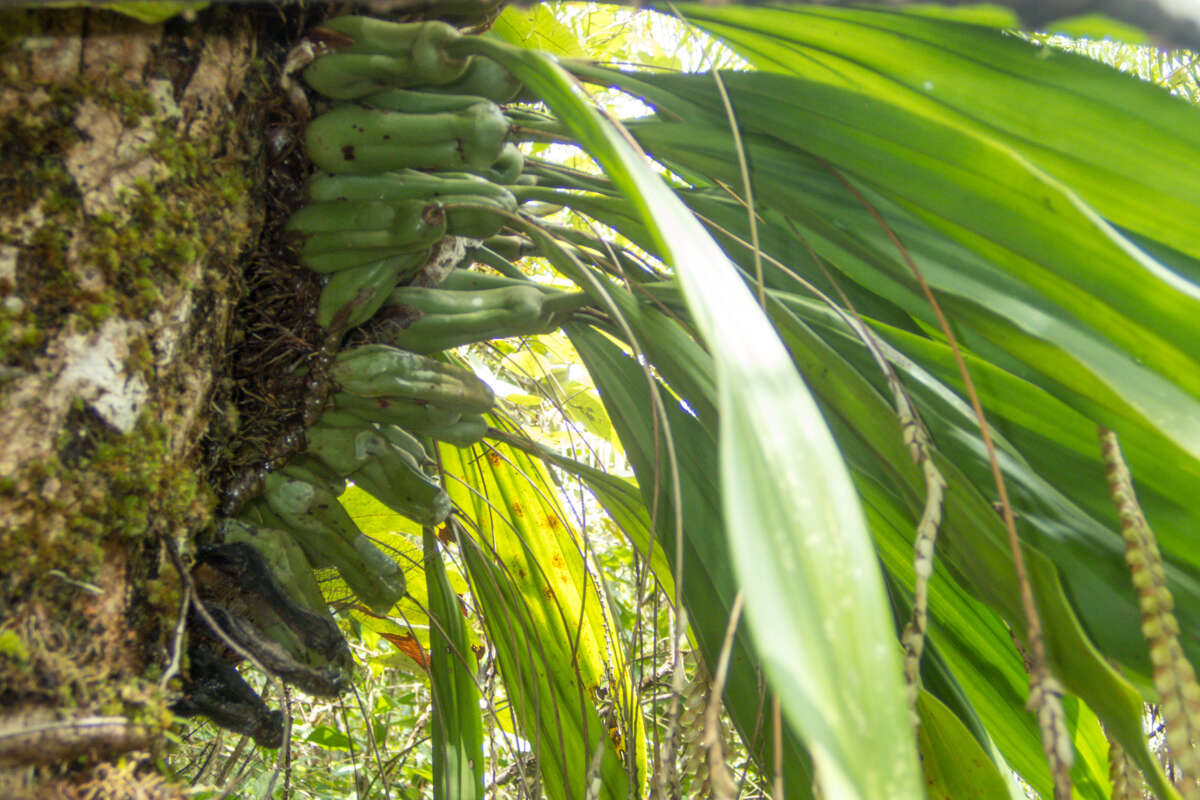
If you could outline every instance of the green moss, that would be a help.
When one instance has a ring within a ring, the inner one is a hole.
[[[41,214],[44,221],[17,252],[17,282],[22,291],[17,309],[0,302],[0,364],[29,368],[46,340],[48,330],[68,309],[64,299],[79,293],[79,280],[69,271],[67,256],[72,228],[78,219],[81,199],[63,164],[64,154],[80,137],[72,122],[80,93],[59,88],[50,90],[50,101],[34,109],[19,109],[0,120],[0,214],[15,219],[42,198]],[[0,299],[9,296],[15,287],[7,285],[0,287]],[[3,244],[19,244],[10,240]]]
[[[158,306],[162,299],[161,285],[165,277],[182,282],[184,268],[213,254],[214,249],[226,248],[247,229],[233,214],[250,190],[249,176],[236,164],[217,166],[205,151],[218,149],[218,143],[236,134],[231,130],[220,130],[201,146],[179,138],[170,122],[159,123],[149,152],[167,168],[169,176],[164,182],[154,185],[143,181],[134,186],[126,198],[127,223],[122,223],[109,214],[96,215],[85,221],[93,259],[105,272],[108,280],[121,290],[124,303],[121,311],[128,316],[141,317]]]
[[[45,339],[45,333],[39,326],[36,316],[28,304],[20,303],[14,308],[0,301],[0,363],[15,366],[29,366],[29,356],[41,349]]]
[[[167,439],[167,429],[162,423],[144,420],[133,434],[100,442],[89,457],[80,465],[81,469],[95,473],[96,479],[107,487],[102,499],[86,508],[76,519],[77,525],[96,520],[108,534],[123,537],[139,537],[145,535],[153,523],[152,515],[165,519],[184,519],[192,515],[192,506],[201,493],[202,479],[189,469],[173,465]]]
[[[44,221],[28,240],[18,243],[17,272],[23,306],[16,311],[0,306],[0,364],[29,368],[51,334],[69,322],[86,331],[111,317],[144,318],[162,305],[164,282],[175,281],[186,289],[195,283],[187,274],[197,263],[217,256],[232,261],[232,247],[248,229],[239,217],[252,184],[242,164],[230,156],[217,163],[209,153],[222,153],[239,135],[230,127],[219,127],[204,141],[189,141],[178,135],[175,119],[156,119],[148,153],[165,167],[165,178],[157,183],[142,180],[125,192],[122,209],[89,215],[83,211],[80,195],[65,166],[64,155],[80,136],[72,122],[80,103],[89,100],[116,112],[123,125],[134,128],[157,109],[151,92],[114,83],[80,83],[49,88],[50,102],[0,120],[0,215],[15,217],[37,202]],[[99,268],[107,288],[98,292],[80,280],[71,262],[77,260]],[[0,285],[0,301],[15,288]]]
[[[0,631],[0,657],[5,657],[14,661],[22,665],[28,663],[29,657],[28,650],[20,637],[15,631],[10,630]]]
[[[58,440],[58,453],[11,481],[9,492],[26,500],[30,524],[16,526],[13,535],[0,538],[0,562],[21,564],[20,571],[10,571],[0,584],[10,598],[18,596],[47,569],[58,569],[81,581],[91,580],[104,558],[103,544],[117,540],[133,541],[176,532],[162,529],[161,521],[168,520],[200,528],[208,518],[215,503],[201,475],[187,465],[181,464],[171,455],[165,425],[144,418],[132,433],[122,436],[108,429],[88,411],[76,410],[70,414],[67,428]]]
[[[17,111],[4,116],[0,121],[0,195],[0,202],[6,207],[24,208],[46,193],[57,196],[70,189],[70,182],[61,156],[79,139],[79,134],[71,122],[80,99],[77,92],[55,88],[50,94],[50,101],[35,111]],[[69,196],[56,201],[71,205]],[[59,209],[57,205],[49,210],[55,214]]]
[[[181,598],[180,582],[173,576],[153,578],[144,583],[142,587],[146,604],[151,607],[164,610],[169,613],[177,612]]]
[[[87,319],[93,323],[98,325],[116,313],[116,309],[112,304],[101,302],[89,304],[84,310],[83,314]]]

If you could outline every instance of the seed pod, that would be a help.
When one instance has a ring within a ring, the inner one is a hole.
[[[311,254],[301,254],[301,263],[310,270],[324,274],[334,273],[369,264],[400,255],[394,246],[340,250]],[[417,252],[428,252],[428,247]]]
[[[491,410],[494,404],[494,395],[491,389],[468,370],[385,345],[373,344],[346,350],[339,354],[331,370],[333,380],[346,392],[364,397],[390,397],[419,401],[465,413],[484,413]]]
[[[273,575],[294,601],[315,614],[332,620],[326,603],[308,560],[303,551],[291,536],[283,530],[254,525],[230,518],[224,518],[221,522],[221,531],[225,542],[243,542],[251,545],[261,554],[270,566]]]
[[[380,201],[342,201],[312,203],[296,212],[288,223],[288,230],[304,238],[301,254],[301,263],[317,272],[330,272],[342,270],[405,253],[425,251],[444,236],[446,231],[446,217],[440,205],[424,201],[404,200],[387,203]]]
[[[481,441],[486,435],[489,426],[482,415],[466,415],[459,422],[445,428],[429,430],[426,434],[436,439],[461,448],[468,447]]]
[[[434,462],[429,456],[420,440],[410,432],[396,425],[381,425],[378,429],[379,433],[394,445],[409,453],[417,464],[423,469],[434,466]]]
[[[509,70],[490,58],[474,56],[469,59],[467,67],[463,75],[454,81],[435,87],[437,92],[460,95],[474,95],[481,96],[500,104],[511,102],[524,88],[522,83]]]
[[[334,496],[339,496],[345,491],[346,485],[343,475],[338,474],[316,459],[304,455],[300,455],[291,459],[281,471],[287,477],[325,486]]]
[[[355,98],[389,87],[446,84],[461,78],[467,70],[469,59],[450,57],[445,46],[462,36],[455,28],[443,22],[397,23],[357,16],[342,16],[328,21],[310,33],[310,37],[320,40],[337,51],[318,57],[304,70],[304,78],[316,91],[335,99]]]
[[[413,215],[420,216],[423,205],[415,200],[402,203],[386,203],[379,201],[338,201],[322,203],[312,203],[296,211],[289,219],[285,227],[286,231],[299,233],[306,236],[319,233],[332,232],[390,229],[396,227],[398,215]]]
[[[316,166],[331,173],[369,173],[406,168],[447,170],[467,166],[478,169],[487,169],[499,158],[509,129],[508,121],[496,105],[487,100],[458,111],[432,114],[412,114],[348,105],[338,107],[314,119],[307,127],[305,137],[308,155]]]
[[[419,230],[349,230],[314,234],[306,240],[302,256],[312,256],[347,251],[370,251],[390,249],[392,253],[426,250],[443,235],[446,223],[444,213],[434,205],[427,208],[436,209],[435,218],[441,222],[436,225],[421,223]]]
[[[347,174],[335,175],[317,174],[309,185],[309,197],[314,203],[341,200],[374,200],[390,202],[415,199],[429,202],[436,199],[448,202],[453,198],[461,196],[487,196],[500,203],[507,209],[515,212],[518,206],[515,196],[505,188],[494,184],[479,176],[469,173],[453,173],[447,172],[432,174],[410,169],[403,169],[371,175],[357,175]]]
[[[446,427],[458,422],[461,417],[461,412],[416,401],[385,397],[366,398],[347,393],[339,393],[334,395],[335,408],[359,419],[384,425],[393,424],[412,431],[423,432],[429,429]]]
[[[333,563],[343,579],[359,598],[377,613],[386,613],[405,593],[404,575],[397,564],[381,552],[357,527],[335,497],[322,487],[276,474],[267,475],[264,499],[309,556],[315,551],[322,559]]]
[[[411,352],[427,354],[468,343],[490,339],[544,332],[543,307],[545,296],[538,288],[526,285],[474,291],[420,288],[408,286],[396,288],[388,297],[387,305],[402,305],[418,309],[421,313],[407,328],[387,334],[389,343]]]
[[[385,303],[388,293],[401,281],[417,273],[428,258],[428,249],[412,253],[404,253],[374,262],[336,272],[322,291],[318,304],[317,322],[324,328],[345,330],[361,324],[371,317]]]
[[[468,196],[464,195],[447,199],[445,208],[447,231],[449,235],[461,236],[474,239],[485,239],[498,233],[508,222],[515,209],[508,208],[506,203],[487,196]]]
[[[302,549],[310,565],[315,569],[325,569],[334,567],[334,563],[319,552],[303,547],[298,539],[291,533],[286,522],[271,510],[264,498],[260,496],[253,499],[240,511],[237,519],[248,524],[262,528],[279,530],[287,532]]]
[[[395,88],[376,92],[361,98],[359,102],[369,107],[413,114],[433,114],[460,111],[479,103],[487,102],[487,98],[462,94],[445,94],[433,91],[419,91]]]
[[[369,426],[369,422],[364,425],[364,420],[343,410],[339,409],[335,406],[323,412],[316,424],[325,425],[329,427],[346,428],[361,428]]]
[[[531,285],[531,281],[512,278],[501,275],[460,268],[453,271],[445,278],[438,288],[444,290],[455,290],[470,291]],[[491,246],[487,243],[495,240],[516,237],[493,237],[485,242],[485,246]]]
[[[449,514],[451,506],[450,498],[421,468],[410,452],[401,447],[379,437],[384,444],[375,449],[376,441],[372,440],[371,458],[358,470],[349,477],[352,481],[395,511],[422,525],[435,525],[444,521]]]
[[[365,426],[349,428],[335,427],[319,422],[307,431],[308,445],[307,453],[320,462],[331,471],[341,476],[348,476],[365,464],[369,457],[370,444],[368,440],[379,435]]]
[[[496,184],[505,185],[515,184],[521,175],[524,165],[524,156],[520,149],[511,142],[507,142],[503,146],[497,160],[488,168],[479,172],[480,176]]]

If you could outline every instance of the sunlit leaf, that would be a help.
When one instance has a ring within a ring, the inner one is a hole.
[[[567,748],[544,751],[543,770],[551,797],[565,797],[576,791],[597,752],[605,796],[624,797],[632,790],[621,759],[636,765],[631,774],[645,779],[645,758],[641,718],[635,715],[623,739],[629,749],[620,754],[600,721],[592,695],[602,687],[624,705],[632,702],[630,679],[619,644],[607,635],[614,623],[587,568],[578,534],[559,506],[555,491],[543,464],[504,444],[461,449],[443,445],[441,455],[448,489],[465,522],[471,545],[462,548],[476,598],[494,645],[500,648],[501,668],[525,738],[547,749],[554,741]]]
[[[543,4],[535,4],[527,8],[511,5],[506,7],[490,28],[492,34],[515,45],[542,50],[555,55],[567,57],[584,57],[585,49],[571,30],[560,21],[553,11]]]
[[[306,740],[320,745],[328,749],[348,750],[351,745],[348,737],[341,731],[323,725],[315,728],[308,736]]]

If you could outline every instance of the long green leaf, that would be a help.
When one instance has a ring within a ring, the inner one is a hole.
[[[996,767],[967,733],[961,722],[943,705],[929,693],[923,692],[918,701],[922,722],[919,733],[922,758],[928,792],[931,797],[969,797],[987,800],[1010,797],[1008,787]]]
[[[566,329],[601,393],[601,397],[636,474],[645,507],[656,511],[655,528],[672,575],[681,574],[679,590],[698,644],[707,664],[716,665],[724,645],[725,628],[737,590],[737,580],[726,551],[728,546],[717,475],[718,466],[716,439],[693,418],[674,405],[667,405],[665,424],[655,425],[653,406],[643,373],[637,363],[602,334],[574,323]],[[768,706],[760,688],[759,661],[745,631],[740,629],[733,639],[729,672],[724,695],[725,705],[746,746],[763,771],[772,769],[774,746],[771,726],[766,723]],[[790,731],[785,729],[782,745],[785,787],[790,796],[810,797],[812,780],[810,759]],[[670,489],[676,478],[669,463],[663,464],[659,454],[669,436],[673,441],[677,455],[680,496],[677,508]],[[676,525],[682,528],[682,540],[676,540]]]
[[[786,197],[803,208],[808,202],[792,179],[816,155],[864,186],[873,186],[976,255],[944,273],[921,264],[931,286],[961,298],[951,315],[1041,371],[1049,385],[1064,384],[1063,401],[1106,414],[1118,429],[1149,426],[1177,444],[1190,460],[1200,453],[1200,368],[1193,353],[1200,352],[1200,290],[1132,245],[1080,201],[1078,197],[1002,144],[937,122],[878,99],[783,75],[732,73],[726,76],[740,122],[753,133],[745,137],[763,200],[780,204]],[[727,183],[737,176],[728,159],[731,146],[721,128],[721,101],[703,76],[643,76],[642,84],[656,86],[664,97],[684,97],[707,112],[684,125],[642,121],[630,128],[655,155],[704,169]],[[787,144],[774,136],[788,130]],[[892,264],[903,265],[892,247]],[[901,268],[896,277],[910,283]],[[1073,372],[1061,369],[1066,358]]]
[[[554,465],[567,473],[582,479],[600,502],[609,516],[625,534],[633,551],[647,558],[653,573],[667,597],[675,597],[674,576],[660,542],[654,537],[650,518],[637,485],[629,481],[554,452],[542,445],[497,431],[490,435]]]
[[[632,698],[631,678],[620,651],[608,635],[615,625],[588,571],[580,540],[558,505],[552,482],[540,463],[507,445],[461,449],[443,444],[440,451],[449,493],[490,564],[485,570],[476,560],[467,562],[474,588],[488,598],[485,616],[491,641],[506,640],[501,666],[509,696],[525,735],[539,751],[548,793],[554,798],[583,797],[593,757],[600,753],[599,772],[604,797],[624,797],[637,792],[646,775],[643,732],[640,715],[631,716],[632,728],[624,731],[626,766],[600,720],[594,697],[604,688],[621,708],[627,708]]]
[[[429,602],[428,611],[431,623],[430,672],[433,701],[431,732],[433,752],[434,796],[436,800],[469,800],[483,797],[483,725],[475,674],[474,656],[458,598],[451,588],[433,530],[427,527],[423,531],[424,562]]]
[[[1193,166],[1200,158],[1199,112],[1162,89],[1084,57],[1037,46],[986,28],[890,11],[794,5],[767,9],[687,3],[678,5],[684,16],[717,36],[762,69],[794,74],[856,92],[881,97],[928,117],[998,139],[1073,188],[1110,221],[1193,255],[1200,255],[1200,245],[1181,221],[1200,216],[1200,178]]]
[[[638,212],[678,276],[698,328],[715,361],[720,415],[721,484],[732,555],[746,597],[747,619],[761,649],[765,669],[790,724],[803,734],[818,768],[818,778],[828,795],[842,797],[921,797],[919,770],[902,695],[899,661],[886,613],[882,584],[858,501],[834,442],[777,336],[720,249],[631,144],[585,100],[563,70],[537,53],[500,48],[484,48],[545,100]]]

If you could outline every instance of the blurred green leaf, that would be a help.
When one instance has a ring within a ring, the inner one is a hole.
[[[423,532],[424,561],[429,600],[428,613],[432,628],[429,666],[433,696],[432,733],[434,785],[434,797],[438,800],[469,800],[483,796],[483,724],[476,681],[476,662],[458,598],[450,586],[433,529],[426,527]]]
[[[923,692],[918,702],[921,719],[919,742],[928,795],[932,798],[952,798],[971,797],[980,800],[1009,800],[1012,796],[1001,774],[969,735],[958,718],[933,696]]]
[[[545,4],[538,3],[526,8],[510,5],[506,7],[491,27],[491,35],[515,45],[540,50],[562,57],[583,57],[587,54],[578,39]]]
[[[312,732],[306,737],[306,741],[312,742],[321,746],[327,749],[346,750],[350,749],[350,739],[342,732],[326,726],[322,725],[314,728]]]
[[[207,8],[210,4],[207,0],[124,0],[118,2],[102,2],[87,0],[43,0],[43,2],[31,4],[57,8],[80,7],[94,7],[114,11],[148,24],[158,24],[182,13],[193,13]]]

